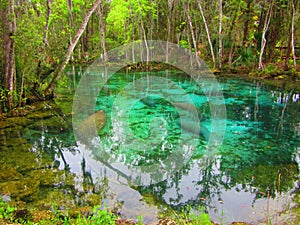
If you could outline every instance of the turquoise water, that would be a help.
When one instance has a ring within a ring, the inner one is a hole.
[[[300,119],[299,115],[300,105],[297,93],[275,91],[258,83],[235,79],[219,78],[220,88],[224,96],[226,108],[226,131],[222,143],[218,143],[218,147],[213,159],[204,163],[202,159],[207,153],[207,147],[212,129],[212,116],[210,104],[221,104],[206,96],[203,91],[204,86],[195,83],[191,78],[180,73],[153,73],[117,74],[110,79],[106,90],[101,92],[97,99],[96,109],[103,110],[108,114],[108,122],[104,130],[100,131],[100,140],[112,158],[111,163],[122,162],[130,168],[154,164],[159,160],[165,164],[158,170],[165,170],[163,174],[168,174],[166,180],[156,183],[144,185],[135,188],[143,195],[152,195],[161,202],[176,209],[181,210],[187,206],[203,207],[215,218],[222,218],[226,221],[259,221],[274,216],[278,212],[284,210],[284,205],[291,190],[296,189],[295,183],[298,178]],[[181,151],[173,163],[164,162],[167,156],[172,154],[179,142],[187,142],[192,140],[195,147],[190,155],[186,151]],[[126,89],[127,84],[143,79],[147,81],[144,87],[139,89]],[[176,162],[189,158],[184,166],[173,173],[169,170],[174,170]],[[183,102],[192,104],[195,109],[183,109],[177,105]],[[180,88],[172,86],[165,79],[175,82]],[[192,128],[197,122],[201,128],[196,131]],[[157,122],[154,118],[163,118],[164,124]],[[180,125],[179,119],[188,126]],[[119,90],[124,90],[125,86],[126,92],[120,94]],[[126,109],[121,114],[119,108]],[[149,172],[153,178],[157,174]],[[152,77],[161,77],[161,82],[157,79]],[[119,101],[120,95],[126,96]],[[110,116],[118,122],[112,122]],[[118,108],[114,107],[118,100]],[[188,96],[189,101],[183,100]],[[97,150],[93,153],[97,156]],[[183,132],[184,137],[180,136]]]
[[[81,206],[100,204],[112,207],[119,204],[121,215],[132,218],[142,215],[146,223],[157,221],[157,215],[176,216],[180,211],[192,208],[195,212],[202,210],[209,213],[212,219],[219,223],[229,223],[233,221],[244,221],[256,224],[268,220],[274,222],[292,221],[298,215],[292,210],[299,202],[300,124],[300,104],[299,93],[274,89],[259,83],[223,77],[218,78],[219,90],[210,90],[207,82],[197,82],[181,72],[171,71],[153,73],[115,73],[105,84],[95,99],[95,110],[103,110],[107,117],[106,126],[90,141],[94,145],[88,145],[75,139],[72,129],[71,114],[72,99],[65,97],[71,93],[72,89],[57,94],[56,102],[47,102],[37,106],[33,113],[11,120],[0,122],[1,165],[0,192],[10,195],[13,199],[38,207],[45,207],[46,203],[57,203],[60,207]],[[87,74],[84,79],[91,80],[92,86],[96,88],[103,84],[94,79],[94,74]],[[90,106],[89,98],[81,102],[83,108]],[[222,112],[216,120],[218,109]],[[18,188],[26,185],[26,189]],[[227,111],[222,111],[225,105]]]

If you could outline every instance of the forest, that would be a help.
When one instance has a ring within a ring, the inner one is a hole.
[[[300,23],[299,0],[220,0],[216,1],[198,0],[99,0],[92,1],[84,0],[1,0],[0,6],[1,14],[1,46],[0,55],[1,59],[0,80],[0,113],[4,113],[29,103],[33,95],[36,100],[42,100],[53,97],[53,91],[64,69],[69,63],[88,65],[101,56],[106,60],[107,52],[114,48],[130,42],[145,40],[162,40],[174,43],[195,53],[209,65],[212,70],[217,71],[229,70],[233,68],[238,71],[289,71],[289,76],[298,76],[300,33],[298,28]]]

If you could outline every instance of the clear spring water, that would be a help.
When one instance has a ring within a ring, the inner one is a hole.
[[[44,163],[42,159],[48,158],[53,161],[60,162],[60,170],[64,167],[62,156],[70,168],[70,172],[80,176],[75,179],[77,194],[67,188],[56,186],[49,193],[56,191],[78,198],[78,192],[85,192],[79,183],[83,183],[90,179],[92,184],[105,179],[108,184],[108,190],[102,203],[110,207],[117,201],[122,204],[121,214],[132,219],[141,214],[146,222],[156,221],[157,215],[174,215],[184,209],[191,207],[196,211],[200,209],[208,212],[214,221],[228,223],[234,221],[243,221],[257,223],[270,219],[274,222],[289,220],[294,217],[293,212],[285,213],[297,203],[300,155],[300,108],[299,93],[274,90],[258,83],[238,79],[218,78],[226,107],[226,131],[222,142],[217,143],[218,149],[212,160],[203,162],[203,158],[206,154],[208,141],[212,132],[212,114],[209,99],[203,92],[204,86],[197,85],[190,77],[178,72],[165,71],[154,73],[118,73],[111,77],[96,99],[96,110],[104,110],[108,118],[106,126],[100,131],[98,141],[101,145],[101,149],[88,150],[83,144],[75,144],[72,132],[68,129],[62,130],[61,134],[57,134],[58,127],[49,125],[58,121],[49,121],[50,116],[41,116],[19,127],[20,131],[17,135],[32,144],[29,148],[31,153],[40,158],[39,165]],[[155,165],[158,161],[162,167],[157,171],[143,172],[148,175],[146,185],[136,186],[129,175],[131,168]],[[150,90],[146,83],[141,89],[128,88],[131,84],[139,79],[156,81]],[[24,197],[28,201],[42,201],[45,196],[41,195],[30,199],[30,193]],[[173,152],[177,150],[175,162],[166,160]],[[4,127],[1,136],[16,135],[16,131],[6,132]],[[3,162],[12,157],[9,152],[3,151]],[[48,157],[46,150],[51,145],[55,153]],[[175,147],[178,146],[197,146],[189,150]],[[13,148],[13,144],[7,144],[7,140],[15,141],[6,137],[6,149]],[[32,186],[45,190],[45,185],[32,184]],[[176,168],[177,162],[185,162],[180,168]],[[192,129],[200,123],[199,132]],[[24,179],[31,175],[22,171]],[[151,178],[162,181],[151,183]],[[165,79],[175,82],[171,86]],[[106,158],[103,158],[102,151],[106,151]],[[193,105],[192,110],[187,104]],[[79,202],[71,200],[74,204]],[[161,78],[161,83],[156,80]]]

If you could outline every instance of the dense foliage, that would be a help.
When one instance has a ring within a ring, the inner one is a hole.
[[[266,64],[279,64],[285,69],[297,70],[296,53],[300,35],[298,28],[300,23],[299,10],[299,0],[220,0],[216,1],[200,0],[101,0],[96,1],[78,0],[1,0],[0,6],[1,14],[1,46],[0,55],[2,63],[0,79],[0,113],[11,110],[16,107],[28,103],[28,96],[33,96],[37,99],[44,99],[55,86],[56,81],[65,65],[70,60],[75,63],[88,63],[101,55],[106,59],[106,52],[117,46],[137,40],[164,40],[180,44],[184,48],[193,51],[206,61],[211,67],[220,69],[236,66],[263,69]],[[275,47],[287,47],[280,58],[280,49]],[[95,6],[95,10],[90,10]],[[90,17],[86,16],[91,13]]]

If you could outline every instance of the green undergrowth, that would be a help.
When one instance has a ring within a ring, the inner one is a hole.
[[[123,220],[118,216],[106,209],[102,210],[100,206],[96,206],[90,211],[83,213],[79,211],[75,213],[71,211],[67,210],[59,210],[56,205],[52,206],[51,210],[45,211],[30,210],[24,209],[19,209],[13,206],[8,202],[4,202],[0,197],[0,224],[9,224],[44,225],[50,225],[54,224],[59,225],[100,225],[115,225],[117,220]],[[184,211],[177,214],[174,220],[178,225],[211,225],[212,223],[208,214],[202,212],[198,214],[191,212],[189,209],[188,212]],[[143,225],[143,216],[138,216],[136,220],[136,225]],[[128,224],[120,222],[116,224]],[[122,221],[126,221],[125,219]]]
[[[48,225],[52,224],[63,225],[96,225],[101,224],[110,225],[114,225],[116,220],[118,219],[118,216],[107,210],[99,210],[100,206],[95,206],[90,213],[81,214],[79,211],[75,217],[73,212],[72,216],[68,210],[58,210],[57,206],[53,206],[51,211],[43,212],[29,211],[25,209],[18,209],[8,203],[3,202],[0,198],[0,224],[14,224],[39,225]]]

